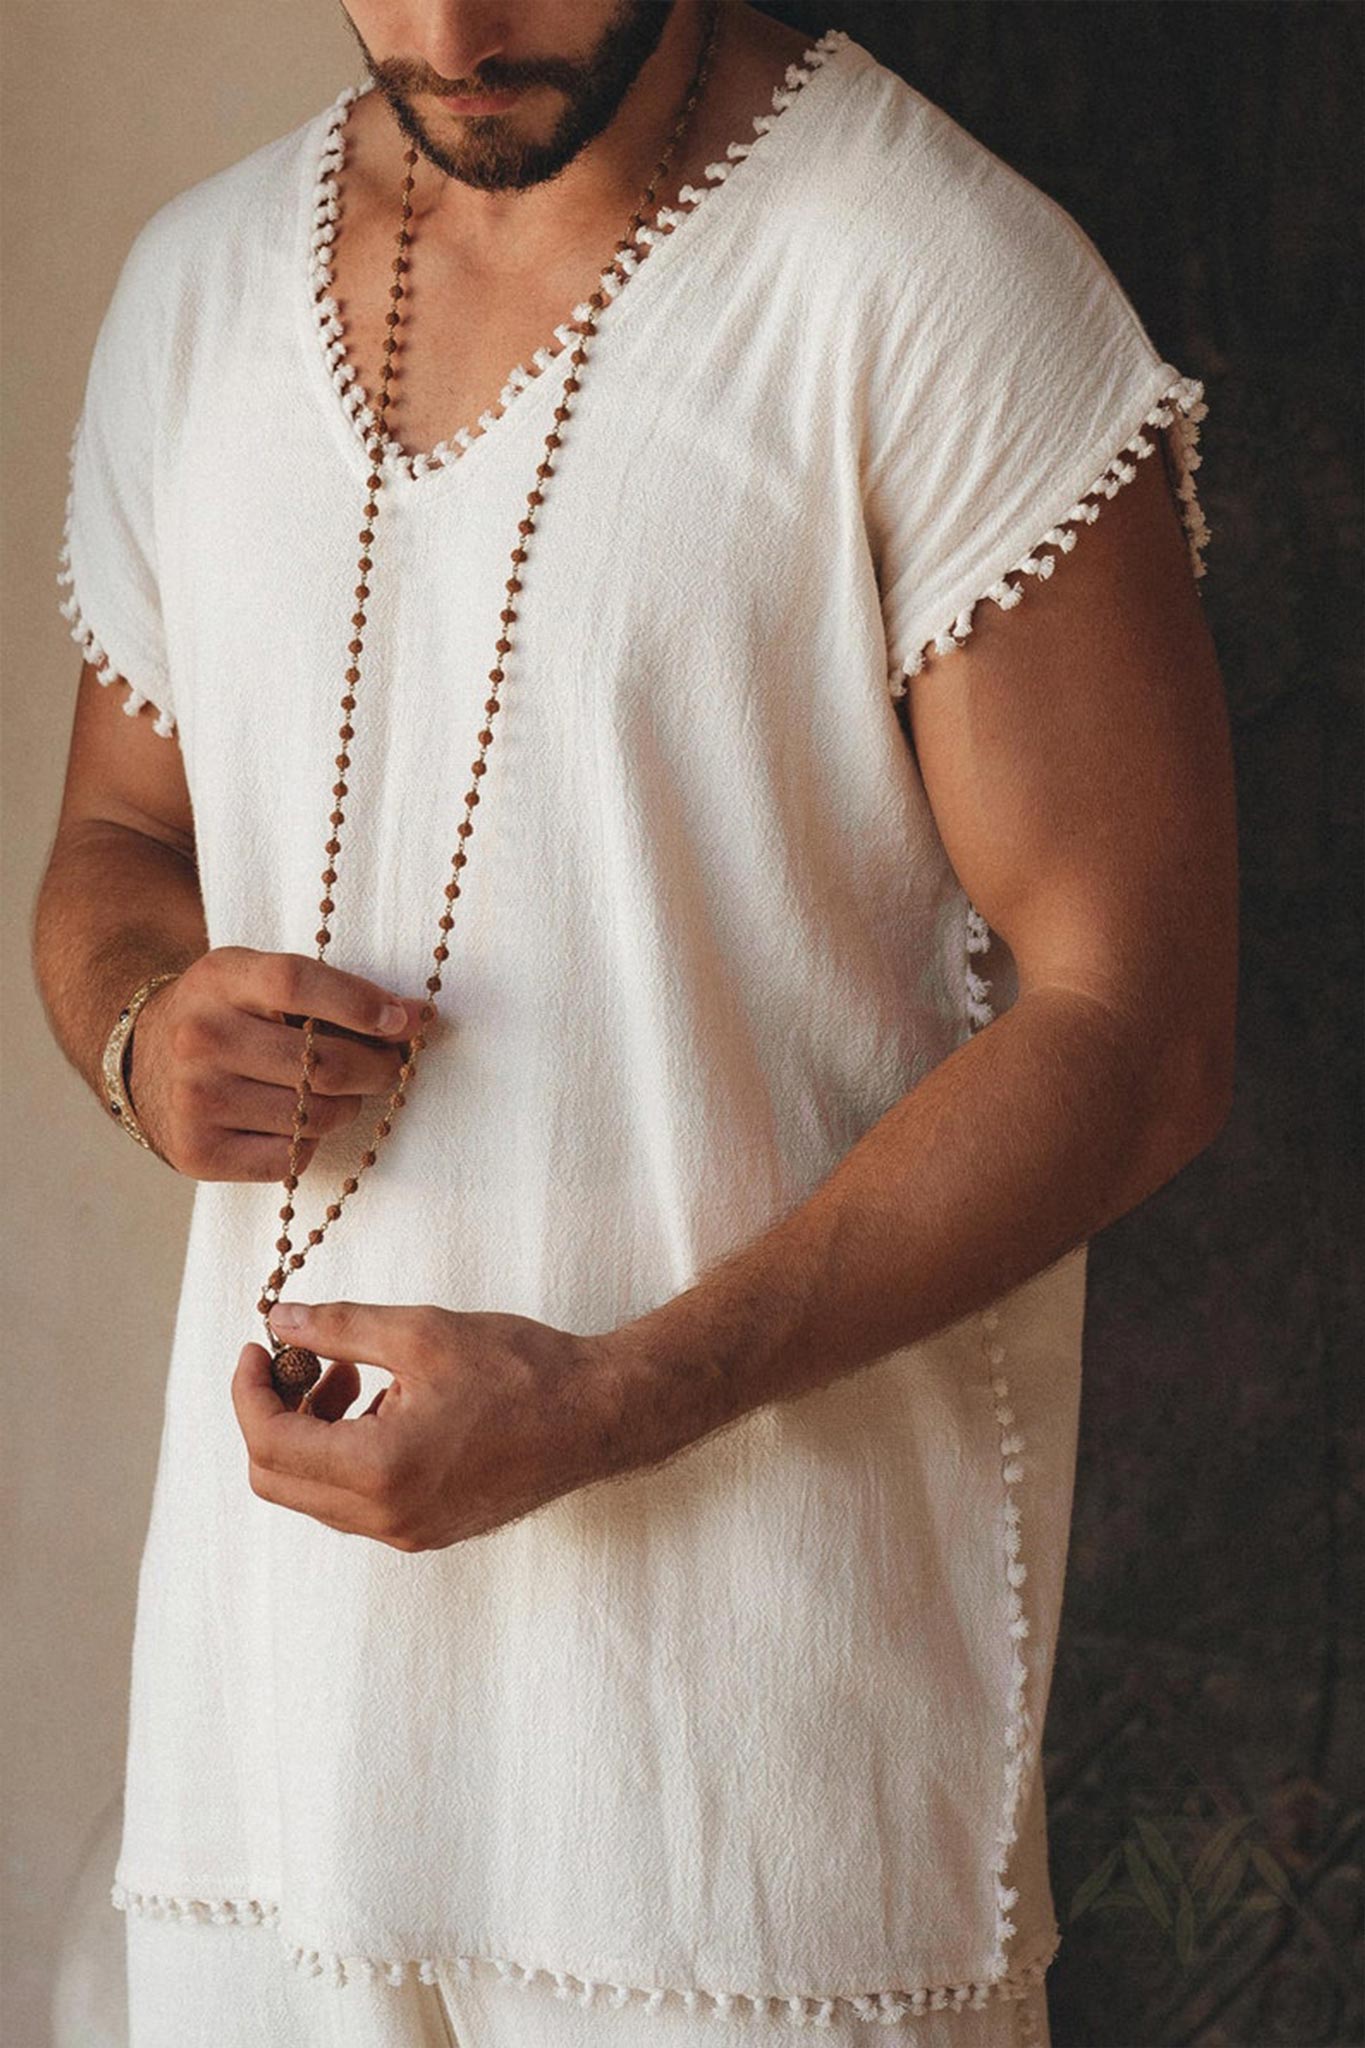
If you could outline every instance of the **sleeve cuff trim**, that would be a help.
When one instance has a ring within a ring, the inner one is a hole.
[[[101,684],[123,683],[129,693],[121,706],[127,715],[136,716],[144,704],[150,704],[156,714],[152,730],[166,738],[176,738],[176,722],[172,715],[117,667],[100,640],[85,620],[76,590],[71,559],[71,532],[74,492],[74,479],[67,495],[57,581],[58,588],[69,588],[69,594],[57,607],[69,622],[71,636],[80,646],[84,659],[92,666]],[[71,444],[73,459],[78,424]]]
[[[1023,598],[1026,585],[1009,581],[1010,577],[1051,576],[1058,556],[1043,549],[1071,552],[1076,543],[1075,524],[1091,524],[1100,514],[1099,498],[1110,499],[1137,474],[1136,461],[1149,457],[1158,449],[1153,431],[1175,424],[1176,487],[1195,580],[1206,574],[1203,552],[1211,536],[1197,497],[1193,474],[1203,461],[1198,449],[1199,424],[1207,414],[1202,381],[1181,375],[1166,387],[1135,433],[1108,462],[1103,472],[1053,527],[1049,528],[1024,556],[981,594],[1007,611]],[[974,598],[911,655],[894,662],[888,678],[891,697],[904,697],[909,679],[920,673],[930,656],[950,654],[962,645],[972,630],[972,614],[980,598]]]

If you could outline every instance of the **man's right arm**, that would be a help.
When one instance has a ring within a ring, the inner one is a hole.
[[[88,662],[81,669],[61,809],[48,864],[34,904],[31,947],[36,978],[50,1027],[65,1055],[102,1101],[101,1054],[121,1007],[139,983],[158,972],[180,972],[209,948],[197,869],[193,814],[179,743],[153,732],[153,709],[125,714],[126,690],[120,682],[103,685]],[[136,1103],[138,1028],[134,1028],[132,1086]],[[145,1019],[165,990],[158,990],[141,1013]]]
[[[198,877],[193,816],[178,745],[156,731],[146,706],[128,716],[126,695],[85,667],[81,673],[63,801],[53,847],[35,905],[32,944],[35,972],[51,1027],[68,1058],[103,1101],[101,1054],[120,1009],[140,983],[160,971],[174,975],[144,1003],[133,1030],[129,1074],[132,1105],[157,1155],[180,1172],[201,1179],[279,1181],[289,1165],[308,1016],[318,1021],[297,1169],[305,1170],[322,1135],[355,1121],[367,1096],[393,1094],[427,1000],[400,997],[373,981],[302,954],[209,943]]]

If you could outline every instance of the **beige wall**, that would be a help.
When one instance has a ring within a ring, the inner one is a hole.
[[[182,0],[5,0],[0,188],[3,193],[3,576],[0,580],[4,891],[0,902],[4,1237],[4,1823],[6,1827],[2,2038],[20,2048],[113,2048],[119,2027],[89,2012],[122,1966],[122,1919],[107,1902],[121,1796],[129,1657],[137,1571],[156,1461],[163,1391],[192,1187],[114,1128],[49,1036],[32,976],[27,932],[58,806],[80,663],[55,580],[66,491],[66,457],[95,331],[132,235],[161,201],[305,120],[364,67],[338,7],[259,0],[187,7]],[[52,2029],[53,1990],[66,2018]]]

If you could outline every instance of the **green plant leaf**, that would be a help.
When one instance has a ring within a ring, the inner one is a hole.
[[[1209,1892],[1206,1909],[1208,1919],[1213,1920],[1224,1911],[1241,1885],[1247,1867],[1248,1851],[1246,1844],[1239,1844],[1223,1863]]]
[[[1095,1904],[1107,1890],[1115,1872],[1121,1851],[1116,1845],[1078,1886],[1070,1904],[1069,1919],[1073,1921]]]
[[[1118,1913],[1141,1908],[1142,1902],[1136,1892],[1126,1886],[1115,1885],[1095,1902],[1092,1911],[1096,1913]]]
[[[1196,1951],[1196,1912],[1192,1894],[1188,1886],[1182,1882],[1179,1889],[1179,1898],[1175,1921],[1175,1944],[1178,1961],[1183,1965],[1188,1965],[1194,1958]]]
[[[1172,1926],[1172,1915],[1160,1884],[1138,1845],[1130,1838],[1123,1843],[1124,1857],[1135,1888],[1141,1900],[1158,1924],[1168,1929]]]
[[[1264,1848],[1257,1846],[1250,1850],[1251,1860],[1261,1877],[1282,1902],[1292,1907],[1297,1904],[1294,1892],[1286,1873],[1277,1860]]]
[[[1150,1819],[1139,1817],[1134,1822],[1143,1844],[1156,1867],[1175,1884],[1182,1882],[1182,1872],[1166,1838]]]
[[[1238,1835],[1251,1824],[1252,1815],[1243,1814],[1231,1818],[1219,1826],[1201,1850],[1191,1873],[1190,1884],[1197,1890],[1204,1889],[1212,1880],[1216,1868],[1233,1846]]]

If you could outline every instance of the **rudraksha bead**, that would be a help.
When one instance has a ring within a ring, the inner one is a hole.
[[[321,1376],[321,1363],[316,1354],[304,1347],[290,1345],[283,1348],[274,1355],[271,1366],[272,1377],[278,1391],[282,1393],[306,1393]]]

